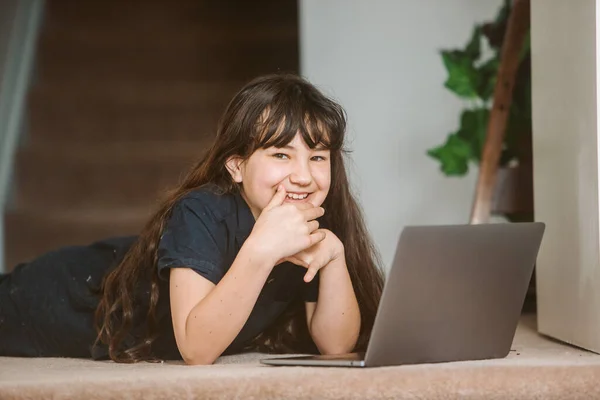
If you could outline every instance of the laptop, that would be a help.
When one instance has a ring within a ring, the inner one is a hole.
[[[394,259],[387,277],[366,352],[337,355],[274,356],[260,360],[263,364],[283,366],[316,366],[371,367],[503,358],[509,354],[546,225],[540,222],[526,223],[500,223],[477,225],[426,226],[411,226],[404,228],[399,238]]]

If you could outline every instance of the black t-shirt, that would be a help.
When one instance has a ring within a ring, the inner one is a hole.
[[[103,240],[88,246],[67,247],[46,254],[28,263],[17,266],[11,274],[0,278],[0,355],[29,356],[53,356],[107,358],[108,354],[105,346],[92,347],[95,337],[93,314],[99,298],[93,289],[98,287],[103,276],[117,265],[137,237],[121,237]],[[162,359],[180,359],[174,337],[169,302],[169,269],[182,267],[190,268],[216,285],[227,272],[244,242],[251,233],[255,221],[248,206],[240,194],[220,194],[215,186],[207,185],[192,192],[176,203],[162,233],[158,248],[158,268],[160,280],[160,293],[157,309],[160,335],[153,345],[153,354]],[[308,284],[303,281],[305,268],[289,263],[283,263],[273,268],[246,323],[224,354],[239,352],[257,335],[265,329],[296,299],[313,302],[318,298],[319,274]],[[143,315],[139,315],[132,335],[142,335],[145,327]],[[141,282],[138,289],[142,294],[149,286],[149,282]]]

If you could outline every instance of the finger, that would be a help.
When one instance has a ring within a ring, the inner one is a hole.
[[[309,236],[310,242],[309,248],[315,245],[325,239],[326,235],[324,231],[325,230],[316,230]]]
[[[306,203],[294,203],[295,207],[300,210],[303,211],[305,210],[314,208],[313,204],[308,202]]]
[[[304,281],[308,283],[309,282],[313,280],[316,275],[319,269],[319,266],[315,263],[313,263],[308,266],[308,269],[304,277]]]
[[[308,266],[303,260],[297,257],[291,256],[293,257],[288,257],[287,260],[288,261],[296,265],[301,266],[307,268]]]
[[[324,209],[321,207],[314,207],[303,211],[304,216],[306,221],[310,221],[320,217],[324,215]]]
[[[308,222],[309,232],[311,232],[311,233],[315,231],[319,228],[319,223],[317,220],[313,220]]]
[[[264,210],[268,210],[278,206],[282,205],[287,195],[287,193],[284,186],[283,185],[279,185],[273,197],[269,203],[267,205]]]
[[[285,262],[289,262],[298,265],[303,266],[307,268],[307,266],[298,255],[302,254],[301,253],[301,252],[295,255],[282,258],[274,265],[278,265],[281,264]]]

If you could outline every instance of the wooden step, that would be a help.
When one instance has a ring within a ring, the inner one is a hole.
[[[161,50],[140,48],[135,51],[116,49],[99,52],[95,49],[85,47],[74,49],[64,46],[39,47],[37,56],[38,62],[37,73],[41,81],[70,81],[91,80],[104,81],[108,80],[141,82],[156,81],[186,81],[197,80],[204,81],[247,80],[260,75],[281,71],[288,72],[296,72],[298,68],[298,47],[285,43],[262,42],[251,46],[244,45],[228,46],[216,45],[182,51],[178,48]]]
[[[28,101],[28,135],[33,141],[41,140],[52,141],[60,138],[93,142],[150,140],[186,140],[199,141],[214,137],[218,119],[237,90],[241,88],[242,82],[197,83],[181,82],[158,82],[146,85],[133,82],[87,82],[81,81],[77,83],[69,82],[59,83],[41,83],[32,88]]]
[[[157,30],[164,29],[172,24],[183,25],[202,25],[213,24],[237,26],[291,24],[297,24],[297,0],[216,1],[212,0],[177,0],[176,4],[162,0],[88,0],[84,1],[76,0],[47,0],[45,12],[48,19],[62,24],[88,26],[105,24],[110,28],[121,25],[130,25],[134,27],[140,27],[150,26]]]
[[[75,113],[96,111],[100,119],[107,113],[122,113],[147,111],[154,112],[186,111],[202,114],[221,114],[233,96],[247,82],[223,81],[202,82],[192,81],[161,81],[142,84],[134,81],[104,81],[93,80],[89,81],[61,82],[42,82],[33,86],[28,95],[28,103],[31,109],[40,108],[54,113],[68,111]]]
[[[43,141],[47,142],[62,141],[86,142],[90,144],[98,143],[119,142],[153,142],[169,140],[178,141],[204,141],[215,137],[219,115],[199,113],[187,111],[169,111],[159,112],[114,110],[103,115],[92,109],[81,110],[76,114],[66,109],[55,109],[39,107],[29,110],[28,126],[29,130],[27,136],[34,142]]]
[[[203,155],[211,143],[189,142],[126,143],[120,142],[92,145],[85,143],[60,143],[25,146],[17,155],[14,202],[20,207],[30,209],[41,208],[60,211],[68,209],[91,208],[145,207],[156,204],[165,191],[174,188],[190,169]]]
[[[138,234],[151,215],[146,212],[140,212],[136,209],[112,210],[108,213],[88,213],[84,212],[76,213],[48,213],[45,209],[40,209],[35,213],[31,212],[13,211],[5,213],[4,225],[5,233],[5,264],[10,271],[18,263],[28,261],[47,252],[63,246],[76,245],[85,245],[104,238],[116,236]]]
[[[296,21],[286,21],[276,20],[265,23],[247,20],[242,23],[229,25],[218,19],[190,20],[147,19],[130,18],[125,20],[109,21],[110,29],[107,29],[107,21],[93,20],[86,24],[77,19],[67,22],[49,18],[45,21],[39,43],[43,47],[55,48],[62,46],[74,49],[89,48],[100,52],[116,48],[126,50],[151,49],[155,50],[178,49],[184,51],[217,45],[224,46],[245,44],[251,46],[261,42],[292,44],[297,42],[298,33]]]

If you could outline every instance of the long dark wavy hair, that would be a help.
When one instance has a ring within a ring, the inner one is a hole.
[[[351,192],[344,163],[344,140],[346,128],[346,116],[342,107],[321,93],[318,89],[301,77],[289,74],[279,74],[260,77],[246,84],[231,100],[219,122],[214,143],[199,162],[193,167],[177,188],[170,192],[140,233],[138,238],[118,266],[105,277],[100,288],[101,298],[96,311],[97,342],[108,346],[109,357],[116,362],[135,362],[145,360],[155,360],[151,346],[157,337],[158,323],[155,313],[160,295],[157,268],[157,249],[163,229],[175,204],[190,192],[208,183],[216,184],[224,193],[238,193],[241,187],[234,182],[226,168],[227,159],[236,155],[246,160],[257,149],[273,146],[282,147],[291,142],[299,131],[311,149],[320,144],[331,150],[331,184],[329,193],[322,205],[326,211],[322,218],[327,227],[344,243],[346,262],[361,312],[361,328],[355,351],[364,351],[370,335],[383,286],[383,276],[378,256],[367,231],[360,209]],[[275,353],[302,352],[314,347],[307,328],[304,306],[301,300],[293,303],[269,328],[257,336],[247,348],[258,351]],[[144,315],[134,315],[134,305],[145,304],[146,334],[125,346],[125,339],[130,335],[135,321],[144,320]],[[137,298],[136,286],[140,280],[151,281],[149,294],[143,299]]]

